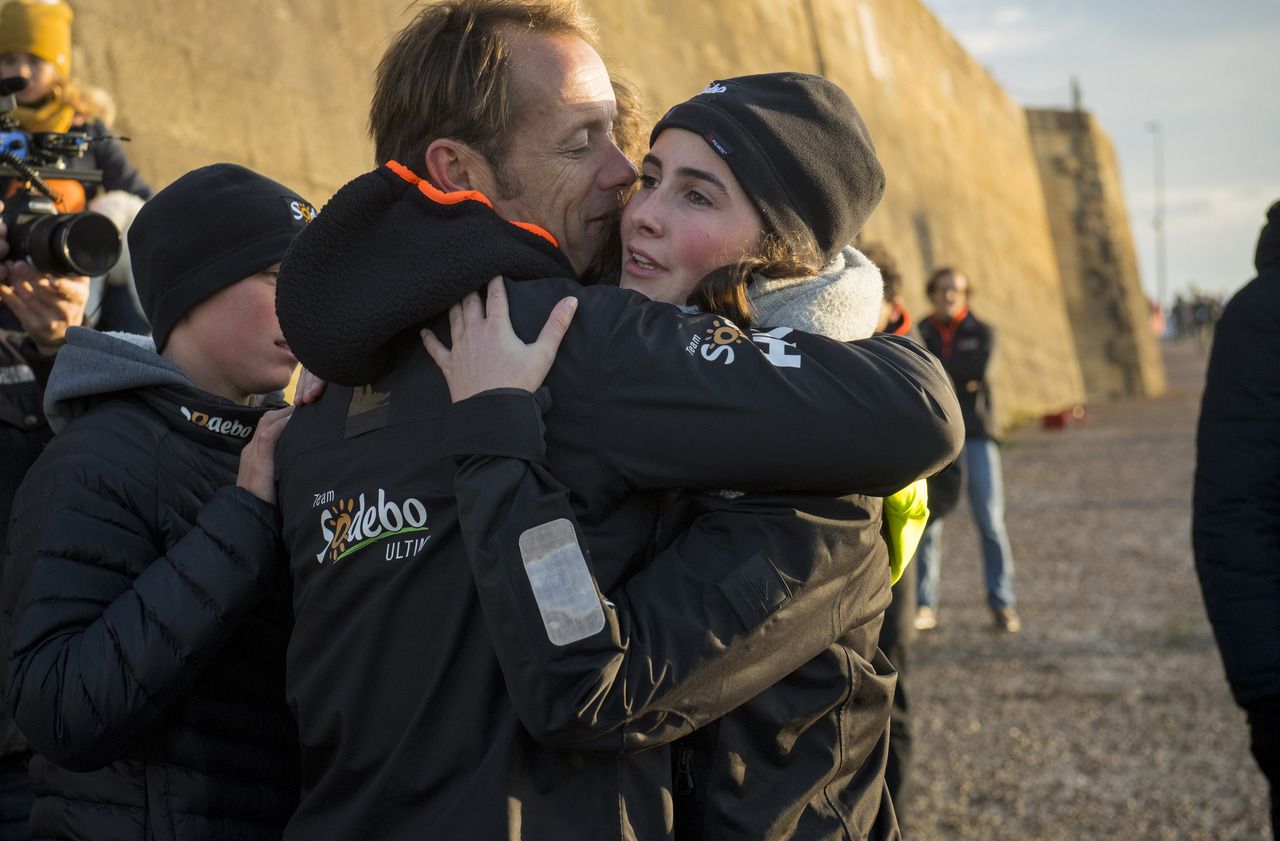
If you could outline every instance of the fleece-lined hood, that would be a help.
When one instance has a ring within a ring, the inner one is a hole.
[[[879,269],[864,255],[852,246],[846,246],[817,276],[779,279],[756,276],[749,289],[749,296],[756,310],[758,324],[767,327],[786,326],[800,331],[822,335],[841,341],[849,341],[869,337],[876,329],[883,293],[883,282]]]
[[[444,193],[395,162],[355,178],[336,193],[316,218],[298,235],[281,266],[277,287],[277,314],[292,353],[312,372],[327,381],[354,386],[373,382],[390,365],[398,342],[430,319],[447,311],[448,307],[498,274],[513,280],[574,277],[572,267],[549,234],[533,225],[502,220],[486,197],[475,191]]]
[[[151,338],[127,333],[104,333],[85,328],[73,327],[68,329],[66,343],[59,351],[45,392],[44,407],[51,428],[56,432],[86,410],[92,400],[115,393],[160,386],[197,388],[180,368],[158,354]]]

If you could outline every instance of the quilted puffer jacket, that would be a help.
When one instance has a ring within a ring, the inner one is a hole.
[[[0,600],[8,661],[6,697],[35,754],[30,767],[37,798],[31,816],[31,836],[50,839],[277,839],[298,798],[296,730],[284,700],[284,655],[291,621],[279,557],[275,508],[235,485],[239,454],[266,408],[246,408],[198,390],[181,371],[154,353],[148,339],[74,329],[56,364],[46,394],[46,412],[57,434],[30,471],[17,495]]]

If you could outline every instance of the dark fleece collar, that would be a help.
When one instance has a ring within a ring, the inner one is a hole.
[[[468,293],[481,288],[497,274],[516,280],[550,277],[573,278],[572,266],[548,234],[535,226],[504,221],[493,210],[488,200],[478,192],[443,193],[394,162],[358,177],[342,187],[294,241],[281,266],[275,298],[280,325],[293,353],[311,372],[328,381],[348,385],[372,383],[390,367],[399,342]]]

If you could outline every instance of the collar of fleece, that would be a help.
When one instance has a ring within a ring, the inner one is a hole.
[[[756,276],[748,290],[759,324],[765,327],[788,327],[842,341],[851,341],[871,336],[877,325],[883,293],[883,280],[879,269],[864,255],[852,246],[846,246],[817,276],[796,278],[771,278]]]
[[[394,362],[394,348],[468,292],[478,290],[497,274],[515,280],[551,277],[574,277],[571,266],[550,235],[535,226],[501,220],[486,197],[475,191],[444,193],[395,162],[355,178],[339,190],[310,224],[297,235],[281,267],[275,296],[279,322],[292,352],[311,372],[328,381],[350,386],[375,382]]]

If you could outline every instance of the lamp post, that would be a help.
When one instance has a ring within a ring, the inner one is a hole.
[[[1164,183],[1163,136],[1161,123],[1154,121],[1147,125],[1153,136],[1154,185],[1155,203],[1153,223],[1156,239],[1156,301],[1161,307],[1165,307],[1166,289],[1165,206]]]

